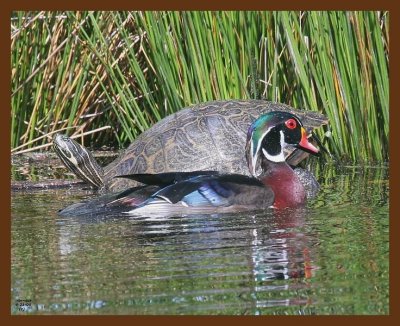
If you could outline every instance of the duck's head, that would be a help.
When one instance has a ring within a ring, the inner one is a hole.
[[[318,154],[319,150],[307,140],[307,133],[298,117],[290,113],[281,111],[273,111],[259,117],[250,127],[247,134],[246,151],[246,157],[250,173],[255,176],[262,157],[272,162],[285,162],[284,148],[290,146],[301,149],[312,154]]]

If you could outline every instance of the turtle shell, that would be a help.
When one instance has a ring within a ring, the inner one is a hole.
[[[113,191],[118,191],[138,184],[132,180],[114,177],[120,175],[139,173],[181,172],[200,170],[214,170],[222,172],[250,175],[244,154],[247,131],[251,123],[261,115],[271,111],[286,111],[297,115],[309,132],[322,125],[327,124],[328,120],[325,116],[317,112],[298,110],[283,104],[259,100],[231,100],[229,101],[216,101],[203,103],[183,109],[165,118],[140,135],[117,159],[104,168],[104,183],[107,188]]]

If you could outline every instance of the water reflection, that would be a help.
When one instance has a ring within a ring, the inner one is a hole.
[[[151,218],[131,219],[127,216],[113,216],[106,219],[90,218],[69,218],[69,223],[62,219],[57,223],[59,239],[59,255],[67,262],[66,255],[80,255],[75,252],[83,249],[81,241],[87,227],[109,224],[109,250],[113,250],[116,256],[124,254],[126,259],[133,259],[132,263],[120,267],[132,269],[128,279],[134,282],[141,280],[139,292],[151,291],[153,286],[145,283],[174,282],[184,284],[182,292],[177,295],[167,286],[168,292],[153,295],[151,300],[155,305],[169,296],[172,304],[181,304],[188,301],[193,301],[205,303],[220,295],[239,293],[246,293],[246,306],[253,307],[300,305],[299,299],[289,292],[294,286],[290,284],[289,279],[310,279],[317,268],[313,265],[312,246],[317,240],[304,235],[304,226],[308,209],[289,209],[278,212],[271,210],[250,215],[193,215],[182,218],[156,219]],[[280,299],[264,299],[274,291],[279,292]],[[213,289],[199,288],[193,282],[204,286],[206,282]],[[295,287],[298,291],[302,283],[296,283]],[[224,281],[234,288],[225,288]],[[148,293],[142,293],[143,299],[149,297]],[[103,240],[105,235],[96,234]],[[67,270],[74,267],[62,266]],[[136,300],[142,298],[136,294]]]
[[[312,267],[310,263],[309,250],[308,246],[305,242],[306,239],[301,231],[304,225],[307,209],[290,209],[279,212],[272,212],[273,220],[269,223],[267,227],[255,228],[252,233],[253,238],[252,243],[253,252],[252,257],[254,265],[253,271],[256,281],[264,281],[278,279],[300,278],[304,277],[309,278],[311,275]]]

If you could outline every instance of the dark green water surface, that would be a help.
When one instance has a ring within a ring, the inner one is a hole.
[[[77,201],[93,196],[91,192],[72,190],[51,190],[12,193],[11,254],[11,314],[236,314],[243,315],[285,314],[294,315],[325,314],[389,314],[389,192],[388,167],[338,167],[327,166],[317,173],[323,191],[304,208],[277,212],[271,210],[255,213],[203,216],[199,215],[164,219],[134,219],[127,216],[115,216],[92,218],[65,218],[57,215],[57,210]]]

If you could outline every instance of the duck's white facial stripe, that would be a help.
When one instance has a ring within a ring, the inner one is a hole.
[[[265,136],[269,133],[272,128],[272,126],[265,131],[259,139],[259,140],[256,144],[256,149],[254,152],[254,143],[255,142],[251,141],[251,145],[250,152],[252,153],[251,157],[252,161],[252,165],[251,163],[253,169],[252,174],[254,176],[256,176],[256,165],[258,157],[258,156],[262,142]]]
[[[276,155],[271,155],[263,148],[262,147],[262,151],[265,157],[270,161],[278,163],[280,162],[284,162],[285,160],[283,149],[287,145],[285,141],[284,140],[284,135],[282,130],[280,130],[280,138],[281,152]]]

